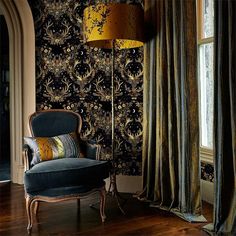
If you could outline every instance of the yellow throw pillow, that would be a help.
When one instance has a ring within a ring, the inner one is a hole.
[[[75,158],[79,157],[79,147],[78,138],[76,133],[70,133],[52,137],[24,137],[25,144],[26,144],[31,148],[33,155],[32,162],[31,160],[31,165],[34,165],[40,162],[45,161],[62,158]]]

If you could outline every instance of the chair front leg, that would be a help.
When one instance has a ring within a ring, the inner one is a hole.
[[[35,201],[34,206],[34,214],[37,215],[39,207],[39,201]]]
[[[104,223],[106,218],[105,211],[105,207],[106,193],[105,186],[100,192],[100,213],[103,224]]]
[[[28,223],[27,230],[30,235],[31,231],[33,222],[32,212],[33,206],[33,198],[29,197],[31,196],[26,195],[26,208],[28,220]]]

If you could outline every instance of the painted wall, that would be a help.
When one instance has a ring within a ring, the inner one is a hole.
[[[84,8],[93,1],[85,0],[81,1],[71,0],[28,0],[33,13],[35,26],[36,42],[36,96],[37,110],[41,110],[57,108],[61,108],[77,112],[81,115],[83,120],[82,135],[83,139],[94,139],[98,143],[102,145],[102,159],[106,160],[111,158],[111,51],[94,48],[90,48],[83,44],[82,29],[82,16]],[[116,164],[119,173],[124,175],[137,176],[141,175],[142,141],[143,85],[143,48],[123,50],[116,52],[115,69],[115,138],[116,142],[115,153],[117,160]],[[130,4],[139,3],[140,0],[126,2]]]

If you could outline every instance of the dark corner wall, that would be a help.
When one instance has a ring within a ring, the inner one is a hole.
[[[86,139],[94,139],[98,143],[102,145],[102,159],[109,159],[111,156],[111,51],[94,48],[90,48],[82,43],[82,17],[84,8],[95,1],[83,0],[28,0],[31,7],[35,23],[36,45],[36,96],[37,110],[41,110],[57,108],[61,108],[74,111],[80,114],[83,120],[82,137]],[[115,134],[116,146],[115,151],[117,158],[117,166],[120,173],[126,175],[141,175],[142,145],[143,94],[143,47],[138,49],[122,50],[116,52],[115,83]],[[142,4],[142,0],[124,0],[119,2],[125,2],[129,4]]]
[[[7,24],[4,16],[0,14],[0,165],[1,163],[0,169],[2,166],[2,164],[10,163],[10,121],[9,102],[10,98],[9,97],[9,89],[10,87],[9,82],[10,84],[9,77],[9,37]]]

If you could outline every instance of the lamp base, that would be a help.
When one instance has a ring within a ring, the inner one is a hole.
[[[119,208],[123,215],[124,214],[125,216],[125,211],[123,209],[123,205],[126,203],[127,199],[124,199],[120,194],[118,191],[116,181],[116,175],[117,174],[113,173],[111,174],[110,175],[110,182],[109,187],[107,193],[108,195],[112,195],[111,196],[116,198],[117,204]],[[123,201],[122,205],[121,202],[121,201]]]
[[[120,194],[117,189],[116,178],[116,174],[112,173],[114,174],[110,174],[110,182],[108,190],[106,193],[107,195],[111,195],[111,196],[116,198],[116,201],[119,208],[123,215],[126,215],[125,211],[123,209],[123,205],[126,203],[127,199],[123,198]],[[95,203],[88,205],[92,208],[97,208],[94,206],[100,203],[100,201],[99,201]],[[121,201],[123,201],[122,205],[121,202]]]

